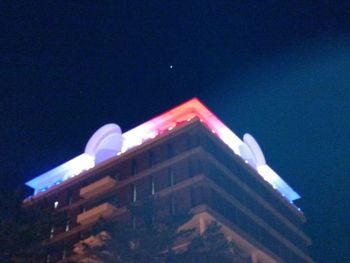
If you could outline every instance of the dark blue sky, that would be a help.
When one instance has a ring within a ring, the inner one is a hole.
[[[201,100],[241,137],[246,132],[252,133],[261,144],[269,164],[303,196],[299,204],[309,219],[305,230],[315,242],[311,250],[317,262],[349,262],[350,224],[349,218],[350,122],[350,1],[214,1],[190,1],[183,3],[172,1],[88,1],[12,1],[0,2],[0,79],[1,87],[0,110],[1,136],[0,151],[2,188],[12,189],[29,179],[81,153],[88,139],[95,130],[107,122],[115,122],[127,130],[176,105],[195,96]]]

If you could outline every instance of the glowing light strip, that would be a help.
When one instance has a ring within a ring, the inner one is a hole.
[[[148,140],[156,137],[163,132],[172,130],[174,127],[191,120],[192,118],[197,117],[215,134],[238,155],[240,154],[239,147],[245,143],[198,100],[195,98],[183,104],[128,131],[123,134],[123,146],[120,154],[125,152],[132,148],[137,146]],[[86,170],[93,167],[94,164],[91,156],[87,157],[85,153],[76,158],[38,177],[26,183],[26,184],[35,189],[35,194],[46,188],[51,186],[58,180],[65,180],[78,171]],[[291,202],[301,197],[267,165],[257,167],[257,172],[287,199]]]
[[[25,183],[35,190],[33,195],[43,192],[52,187],[61,183],[69,178],[73,177],[79,174],[83,171],[90,169],[95,166],[94,159],[89,155],[84,153],[53,169]]]

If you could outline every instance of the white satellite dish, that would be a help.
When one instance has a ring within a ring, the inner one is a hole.
[[[253,152],[251,150],[247,144],[244,143],[240,145],[239,146],[240,157],[246,161],[248,163],[255,168],[256,164],[256,159]]]
[[[266,164],[266,161],[263,153],[259,145],[253,136],[247,133],[245,135],[244,133],[243,139],[244,143],[248,146],[252,153],[253,153],[255,161],[255,165],[256,167],[261,166]]]
[[[85,153],[95,158],[95,165],[101,162],[114,156],[121,151],[122,146],[123,142],[122,132],[119,126],[116,124],[110,123],[112,124],[107,124],[98,129],[91,137],[88,142],[85,148]]]

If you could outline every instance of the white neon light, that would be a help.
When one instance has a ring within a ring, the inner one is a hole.
[[[235,153],[239,155],[240,151],[239,150],[240,145],[243,144],[239,137],[226,127],[222,127],[217,130],[217,133],[219,137],[220,137],[222,141],[230,147]]]
[[[300,198],[300,195],[295,192],[290,190],[291,189],[289,185],[283,180],[280,177],[276,172],[267,165],[262,165],[257,167],[257,170],[262,177],[268,182],[276,189],[288,199],[288,200],[293,201]]]
[[[89,155],[84,153],[57,167],[29,181],[26,184],[34,189],[34,194],[45,191],[49,188],[59,184],[71,177],[82,172],[82,171],[87,170],[94,167],[94,159]]]

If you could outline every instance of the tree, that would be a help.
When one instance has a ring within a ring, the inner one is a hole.
[[[94,241],[89,244],[86,241],[79,244],[80,248],[75,248],[76,255],[71,258],[71,262],[85,262],[98,263],[102,262],[125,263],[161,263],[166,262],[176,254],[172,249],[176,241],[189,235],[193,230],[177,231],[178,227],[184,223],[189,216],[179,215],[160,221],[155,221],[154,216],[154,205],[152,200],[141,203],[139,202],[133,204],[129,207],[132,217],[138,219],[131,224],[127,224],[119,222],[101,220],[97,226],[93,231],[93,236]]]
[[[184,252],[178,253],[176,258],[176,262],[190,262],[194,261],[204,263],[213,263],[217,262],[224,263],[243,263],[250,262],[248,258],[235,246],[233,242],[227,239],[221,231],[221,225],[214,220],[212,223],[208,225],[205,231],[202,235],[198,235],[193,239],[191,241]]]
[[[44,222],[49,218],[44,215],[44,211],[37,209],[22,207],[23,193],[22,189],[18,189],[12,193],[6,195],[4,192],[0,193],[0,242],[1,246],[0,253],[0,262],[4,262],[23,263],[40,262],[45,251],[44,250],[40,243],[46,230],[45,225],[48,225]]]
[[[198,235],[193,238],[194,229],[178,231],[179,227],[189,219],[188,215],[182,215],[171,217],[161,221],[155,221],[153,217],[153,202],[133,204],[130,208],[132,215],[140,219],[136,225],[125,224],[118,222],[109,222],[102,220],[99,225],[95,228],[93,238],[95,242],[82,242],[80,245],[80,258],[77,254],[71,261],[77,263],[99,263],[104,262],[109,263],[163,263],[167,262],[178,263],[189,262],[194,261],[208,263],[216,262],[225,263],[242,263],[249,262],[229,240],[222,234],[220,225],[216,222],[209,224],[203,235]],[[190,241],[185,250],[176,251],[172,248],[185,240]]]

